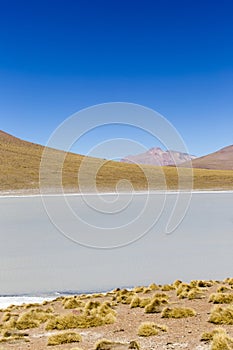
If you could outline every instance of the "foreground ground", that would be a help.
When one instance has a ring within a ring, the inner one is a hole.
[[[117,290],[104,294],[97,294],[60,297],[53,301],[36,304],[17,306],[11,306],[0,312],[0,327],[1,331],[0,346],[1,350],[15,349],[19,350],[23,349],[40,350],[44,349],[103,350],[143,349],[148,350],[163,349],[212,350],[226,350],[233,349],[233,279],[227,279],[223,281],[193,281],[188,284],[177,281],[170,285],[159,286],[154,283],[148,287],[136,287],[131,290]],[[103,338],[110,342],[100,342]],[[214,330],[214,333],[203,334]]]

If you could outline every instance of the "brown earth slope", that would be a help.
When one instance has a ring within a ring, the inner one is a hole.
[[[114,191],[120,180],[127,180],[131,183],[135,190],[145,190],[149,187],[151,189],[178,189],[178,173],[176,167],[160,167],[122,163],[111,161],[106,161],[95,158],[90,158],[71,153],[65,153],[61,151],[51,150],[50,152],[47,173],[52,174],[56,171],[60,158],[64,156],[64,162],[62,172],[62,181],[65,191],[79,191],[80,185],[80,181],[78,177],[80,166],[84,159],[87,165],[83,171],[83,180],[82,187],[89,191],[93,191],[93,173],[94,175],[94,181],[99,191]],[[39,175],[41,159],[44,150],[43,146],[24,141],[14,137],[0,130],[0,191],[24,190],[39,190]],[[218,171],[194,169],[194,188],[199,189],[233,189],[233,171]],[[183,168],[178,170],[180,175],[179,179],[180,183],[179,188],[185,189],[190,187],[190,177],[191,173],[189,169]],[[54,177],[49,177],[48,181],[43,181],[43,185],[47,185],[49,191],[57,190],[57,185],[54,181]],[[127,190],[127,184],[121,182],[122,188]]]
[[[192,166],[195,168],[209,169],[224,170],[233,170],[233,145],[229,145],[231,146],[226,147],[215,152],[199,158],[192,160]],[[190,165],[186,162],[181,165],[185,167],[189,166]]]

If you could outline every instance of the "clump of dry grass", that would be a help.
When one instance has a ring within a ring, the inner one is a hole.
[[[146,307],[151,301],[151,298],[142,298],[140,299],[140,303],[139,307],[142,308]]]
[[[107,294],[103,293],[96,293],[91,296],[94,298],[102,298]]]
[[[126,289],[121,289],[123,290],[117,290],[112,300],[117,302],[118,303],[126,304],[130,304],[133,298],[136,294],[133,290],[131,291],[130,289],[130,291]]]
[[[139,336],[147,337],[150,336],[158,335],[161,331],[163,332],[167,332],[168,329],[167,328],[165,325],[159,325],[153,322],[144,322],[139,326],[137,334],[138,333]]]
[[[109,350],[113,348],[118,348],[118,347],[122,348],[123,347],[128,349],[132,349],[139,350],[140,348],[140,347],[137,341],[131,341],[128,346],[128,344],[127,344],[111,341],[107,339],[100,339],[95,345],[95,350]]]
[[[38,308],[36,309],[32,309],[29,311],[22,313],[19,317],[16,323],[16,328],[20,330],[28,329],[37,327],[42,323],[44,323],[53,317],[53,313],[52,309],[42,310],[44,309]]]
[[[213,281],[199,280],[197,282],[197,287],[203,288],[207,288],[205,287],[209,288],[213,286],[214,284],[214,282]]]
[[[137,286],[135,287],[131,290],[135,293],[142,293],[144,289],[144,287],[142,286]]]
[[[66,333],[61,333],[52,335],[48,338],[47,345],[50,346],[65,344],[77,342],[81,342],[82,338],[80,334],[73,332],[64,332]]]
[[[9,312],[16,311],[22,308],[22,306],[20,306],[12,304],[13,305],[11,305],[6,308],[1,311],[3,312]]]
[[[2,322],[6,322],[10,320],[10,319],[13,315],[9,312],[7,312],[3,314],[2,318]]]
[[[29,303],[27,304],[23,304],[23,308],[26,309],[40,307],[40,304],[38,303]]]
[[[143,308],[148,305],[151,301],[151,298],[141,298],[137,296],[133,297],[130,304],[130,308],[137,308],[135,307]]]
[[[164,305],[168,304],[168,301],[169,297],[164,293],[158,294],[160,293],[156,294],[155,294],[148,305],[145,306],[145,313],[159,313],[161,312]]]
[[[192,317],[196,315],[196,311],[190,308],[177,307],[173,308],[171,308],[167,307],[163,309],[161,317],[164,318],[174,318],[178,319],[181,318]]]
[[[162,286],[161,289],[163,291],[168,291],[175,290],[176,289],[174,285],[170,284],[166,284]]]
[[[215,329],[209,332],[204,332],[202,335],[200,340],[203,341],[212,341],[214,336],[214,335],[219,334],[226,335],[226,330],[222,328],[215,328]]]
[[[212,309],[209,320],[209,322],[216,324],[224,324],[233,325],[233,305],[230,305],[226,307],[216,306]]]
[[[209,302],[213,302],[215,304],[229,304],[233,303],[233,293],[231,294],[227,293],[223,293],[217,292],[219,293],[212,293],[209,298]]]
[[[157,284],[153,283],[149,285],[149,287],[152,291],[157,290],[161,289],[160,288]]]
[[[176,291],[177,296],[181,299],[183,298],[187,298],[188,294],[193,287],[190,285],[186,283],[180,283],[177,288]]]
[[[78,316],[73,314],[69,314],[62,316],[58,316],[53,318],[46,323],[45,329],[47,330],[51,330],[55,329],[60,330],[70,329],[74,328],[78,328],[80,322]]]
[[[138,342],[134,340],[132,342],[131,340],[128,348],[129,349],[131,349],[140,350],[140,346]]]
[[[85,306],[84,310],[83,310],[82,314],[78,315],[72,313],[72,314],[61,315],[53,318],[48,321],[46,325],[46,330],[50,330],[55,329],[62,330],[76,328],[86,328],[100,326],[108,324],[111,324],[115,322],[115,316],[116,312],[112,308],[110,304],[106,302],[102,303],[95,301],[89,301]]]
[[[23,333],[15,331],[5,330],[2,333],[2,337],[0,339],[0,343],[2,343],[14,341],[21,340],[28,341],[28,338],[29,334],[27,333]]]
[[[226,293],[230,292],[231,294],[232,290],[230,287],[228,287],[223,285],[221,286],[217,289],[217,293]]]
[[[175,287],[176,290],[182,282],[183,283],[181,280],[175,280],[172,285]]]
[[[140,307],[140,304],[141,298],[137,296],[136,296],[131,300],[130,307],[131,308],[135,308]]]
[[[187,297],[189,300],[200,299],[204,298],[205,296],[205,295],[202,290],[202,289],[199,288],[199,287],[195,287],[193,288],[187,293]]]
[[[232,339],[225,334],[221,333],[218,333],[213,336],[213,340],[211,346],[211,350],[232,350],[233,348],[233,339]]]
[[[106,347],[109,347],[110,350],[110,346],[114,343],[111,341],[106,339],[102,339],[98,341],[95,345],[95,350],[99,350],[106,349]]]
[[[232,286],[233,286],[233,278],[227,278],[223,281],[226,283]]]
[[[198,286],[200,281],[193,281],[189,284],[185,283],[180,283],[177,287],[176,293],[180,300],[181,299],[187,298],[190,300],[196,299],[200,299],[204,297],[203,288],[205,287],[202,287]],[[201,282],[203,282],[202,280]]]
[[[15,316],[11,315],[10,319],[2,324],[1,327],[4,330],[11,330],[16,329],[17,320],[18,316]]]
[[[62,304],[65,310],[66,309],[72,309],[79,308],[85,306],[85,303],[77,297],[75,296],[71,297],[66,297],[62,300]]]

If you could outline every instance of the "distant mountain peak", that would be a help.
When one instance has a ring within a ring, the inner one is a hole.
[[[196,158],[196,157],[187,153],[186,153],[170,150],[163,151],[160,147],[154,147],[152,148],[151,148],[147,151],[143,153],[135,155],[129,155],[125,157],[121,160],[123,162],[141,164],[153,165],[157,166],[161,166],[178,165],[184,162],[186,162]]]

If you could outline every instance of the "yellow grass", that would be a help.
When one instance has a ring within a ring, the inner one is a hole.
[[[153,322],[145,322],[141,324],[138,329],[138,335],[144,337],[152,336],[157,335],[161,332],[167,332],[167,327],[164,325],[159,325]]]
[[[233,305],[226,306],[228,307],[215,306],[211,312],[209,320],[209,322],[216,324],[224,324],[233,325]]]
[[[81,336],[77,333],[73,332],[64,332],[66,333],[61,333],[53,335],[51,335],[48,339],[47,345],[52,346],[56,345],[72,343],[76,342],[80,342],[82,340]]]
[[[178,189],[178,175],[176,167],[168,167],[140,166],[132,164],[122,163],[110,161],[103,163],[103,160],[95,158],[88,158],[70,153],[66,155],[62,152],[53,150],[49,156],[47,172],[55,173],[60,160],[64,157],[65,159],[62,171],[62,182],[65,190],[79,191],[80,187],[77,174],[81,163],[85,158],[86,166],[82,166],[83,172],[81,187],[87,191],[93,191],[93,175],[92,170],[100,167],[96,175],[96,184],[99,191],[113,191],[120,180],[128,180],[136,190],[157,189]],[[0,191],[27,189],[39,189],[39,171],[41,159],[44,147],[12,138],[6,140],[0,139]],[[194,189],[233,189],[233,170],[214,170],[194,169]],[[190,170],[182,167],[179,171],[182,181],[179,187],[184,189],[190,186]],[[43,184],[50,189],[57,189],[59,176],[48,180],[46,173],[42,177]],[[146,174],[149,180],[148,185]]]
[[[209,302],[213,302],[215,304],[229,304],[233,303],[233,293],[231,294],[227,293],[223,293],[217,292],[219,293],[212,293],[209,298]]]
[[[169,308],[167,307],[163,309],[162,314],[162,318],[175,318],[175,319],[191,317],[195,316],[196,314],[195,310],[194,310],[190,308],[179,307],[173,308]]]

